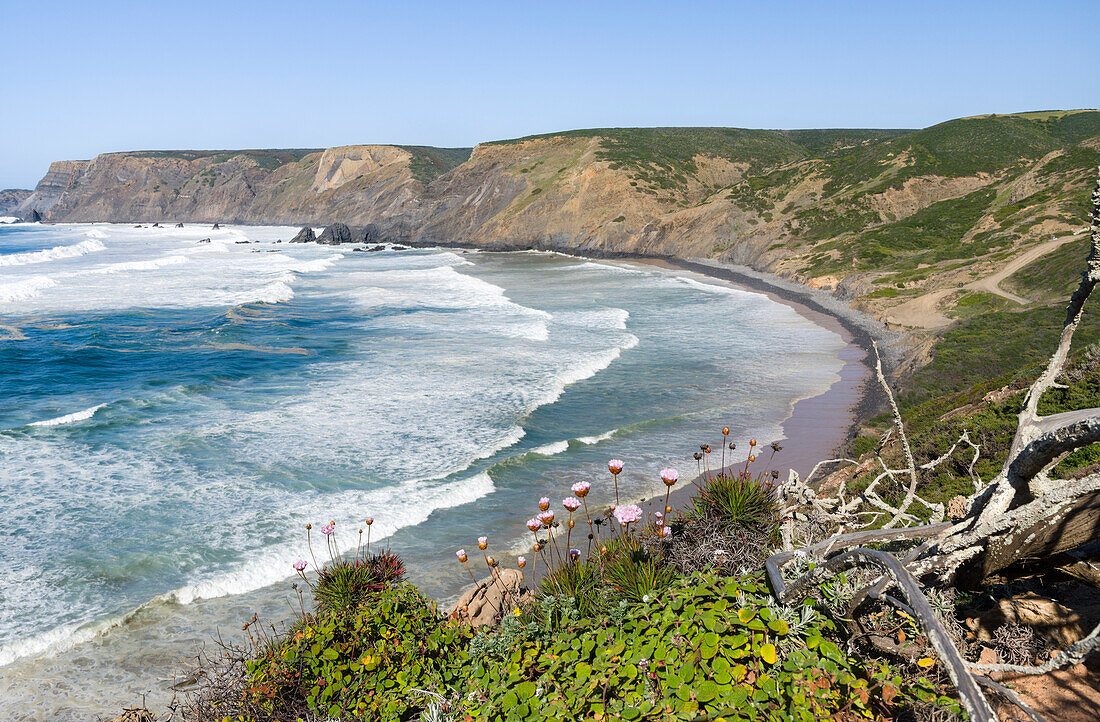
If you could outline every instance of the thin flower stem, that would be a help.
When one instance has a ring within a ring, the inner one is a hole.
[[[572,510],[567,510],[569,511],[569,515],[567,523],[567,549],[570,548],[571,542],[571,533],[573,525],[572,516]]]
[[[307,524],[307,547],[308,547],[316,569],[320,569],[320,565],[317,563],[314,552],[312,548],[311,539],[311,530]]]
[[[618,489],[617,482],[618,473],[613,473],[614,484],[616,501],[616,507],[619,503],[619,493]]]
[[[367,539],[366,554],[369,558],[370,539],[371,527],[372,526],[368,525],[367,532]]]

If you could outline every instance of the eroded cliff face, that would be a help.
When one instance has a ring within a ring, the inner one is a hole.
[[[17,209],[34,191],[23,189],[4,189],[0,191],[0,216],[10,216],[14,214]]]
[[[1043,237],[1075,230],[1100,153],[1100,112],[1065,112],[959,119],[918,131],[831,130],[811,131],[759,131],[724,128],[602,129],[482,144],[471,151],[413,146],[355,145],[320,150],[189,151],[104,154],[90,161],[56,162],[20,209],[38,209],[50,221],[177,222],[182,221],[328,225],[337,222],[368,230],[371,239],[416,243],[462,243],[488,248],[525,248],[709,258],[743,264],[837,292],[876,314],[924,293],[960,288],[971,279],[970,272],[1005,260]]]

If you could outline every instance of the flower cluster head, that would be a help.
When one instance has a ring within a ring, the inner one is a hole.
[[[536,532],[542,527],[542,523],[538,518],[533,518],[526,521],[526,525],[532,532]]]
[[[365,518],[364,522],[367,526],[371,526],[373,524],[374,518],[370,516],[369,516]]]
[[[526,564],[526,558],[523,556],[519,556],[518,558],[517,556],[517,562],[520,569],[524,568]]]
[[[730,428],[727,426],[728,427],[723,427],[722,432],[723,436],[728,436],[730,432]]]
[[[539,508],[541,511],[545,511],[549,509],[550,505],[550,501],[548,497],[542,497],[539,501]]]
[[[576,497],[568,497],[561,502],[564,508],[571,512],[576,511],[581,505],[581,504]]]
[[[298,561],[294,562],[292,566],[296,571],[301,572],[307,567],[307,561],[299,559]]]
[[[755,447],[757,443],[757,441],[754,437],[752,440],[751,438],[749,443],[750,447]]]
[[[670,487],[678,481],[679,477],[678,470],[670,468],[665,468],[660,471],[660,475],[662,480],[666,486]]]
[[[570,560],[574,560],[578,559],[581,553],[579,549],[571,548],[569,551]]]
[[[608,467],[610,472],[614,475],[621,473],[624,465],[624,461],[617,459],[611,459],[608,463]]]
[[[591,485],[589,482],[581,481],[573,484],[571,488],[575,495],[579,498],[585,498],[591,489]]]
[[[672,532],[671,527],[667,526],[661,526],[659,533],[662,537],[666,537],[670,536]]]
[[[485,550],[487,547],[487,537],[483,536],[478,538],[478,546],[479,550]]]
[[[543,526],[548,527],[553,523],[555,515],[554,512],[546,510],[540,513],[538,517]]]
[[[464,549],[461,549],[456,552],[457,559],[462,563],[467,563],[467,555]]]
[[[617,507],[614,511],[614,515],[621,525],[625,525],[640,521],[643,517],[643,511],[639,506],[631,504]]]
[[[321,532],[325,535],[328,536],[334,533],[335,527],[335,522],[331,522],[325,525],[321,528]]]

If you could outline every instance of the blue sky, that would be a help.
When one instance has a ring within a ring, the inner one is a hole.
[[[1030,2],[596,2],[231,2],[60,2],[1,1],[0,187],[32,187],[53,159],[88,158],[102,152],[134,149],[300,147],[386,142],[451,146],[562,129],[609,126],[698,125],[780,128],[809,127],[923,127],[949,118],[989,112],[1100,106],[1100,3],[1095,0]]]

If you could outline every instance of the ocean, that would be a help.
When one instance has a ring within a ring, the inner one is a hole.
[[[608,458],[625,459],[619,494],[633,500],[664,494],[657,471],[669,465],[693,476],[698,443],[720,441],[720,427],[729,425],[741,459],[748,439],[777,440],[795,402],[823,393],[838,379],[843,338],[766,296],[692,274],[631,262],[592,261],[547,252],[488,253],[442,249],[359,250],[287,242],[297,228],[188,225],[182,229],[100,224],[0,225],[0,720],[94,720],[129,703],[165,704],[173,672],[220,631],[228,639],[254,611],[278,625],[291,614],[292,561],[307,557],[304,525],[335,521],[340,545],[353,550],[364,517],[374,516],[371,542],[403,554],[411,580],[440,602],[455,597],[466,573],[453,556],[483,534],[505,564],[529,544],[523,522],[536,512],[538,496],[560,500],[576,480],[593,481],[592,502],[609,501]]]

